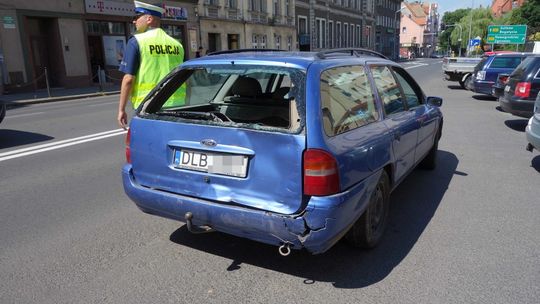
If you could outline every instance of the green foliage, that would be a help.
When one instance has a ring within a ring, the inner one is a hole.
[[[471,11],[465,16],[460,19],[458,23],[462,26],[463,29],[461,45],[462,49],[467,47],[469,37],[472,39],[476,37],[486,37],[487,33],[487,26],[493,24],[493,18],[491,14],[491,10],[488,8],[479,8]],[[459,31],[454,30],[451,35],[452,44],[456,45],[459,44],[459,37],[460,39]]]
[[[442,24],[447,25],[453,25],[457,23],[465,16],[467,16],[470,10],[469,8],[465,9],[459,9],[455,11],[451,12],[445,12],[442,18]],[[449,44],[448,46],[449,38],[453,31],[459,32],[459,28],[455,27],[447,27],[441,34],[439,37],[439,45],[442,50],[448,50]],[[455,46],[454,51],[458,52],[457,51],[457,46]],[[454,45],[456,44],[451,44]]]
[[[532,34],[540,31],[540,0],[529,0],[519,9],[521,17],[527,22],[522,24],[528,24],[528,32]]]

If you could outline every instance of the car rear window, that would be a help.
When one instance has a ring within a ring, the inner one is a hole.
[[[510,77],[516,79],[521,79],[531,71],[537,69],[540,62],[540,57],[532,56],[530,57],[526,57],[514,70],[510,75]]]
[[[515,68],[521,63],[522,59],[522,57],[495,57],[493,61],[491,63],[489,67],[490,68]]]
[[[478,71],[482,70],[485,64],[489,57],[485,57],[481,59],[479,63],[475,66],[474,70],[475,72]]]
[[[150,118],[172,120],[203,124],[216,124],[225,126],[258,129],[279,129],[280,131],[298,133],[302,125],[304,90],[304,71],[298,69],[286,67],[233,64],[229,65],[214,65],[198,68],[180,70],[163,82],[162,87],[156,91],[143,108],[142,118],[149,114]]]

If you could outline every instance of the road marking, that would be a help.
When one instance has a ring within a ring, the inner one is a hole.
[[[423,66],[427,66],[430,64],[422,63],[416,63],[416,65],[407,67],[404,69],[411,69]]]
[[[122,129],[117,129],[103,132],[59,141],[50,143],[21,149],[11,151],[3,153],[0,153],[0,162],[3,161],[44,152],[84,143],[102,139],[127,133],[127,131]]]
[[[33,112],[35,113],[30,113],[14,115],[6,115],[6,119],[22,117],[30,116],[35,115],[42,114],[46,112]]]

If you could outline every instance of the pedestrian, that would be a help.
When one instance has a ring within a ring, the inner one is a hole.
[[[203,47],[201,46],[199,46],[197,52],[196,50],[195,57],[198,58],[199,58],[203,56]]]
[[[118,112],[117,121],[122,128],[127,129],[128,123],[127,114],[125,110],[128,99],[131,100],[132,105],[135,110],[149,92],[174,68],[180,65],[184,58],[184,49],[180,42],[169,35],[160,28],[161,19],[164,9],[158,5],[153,5],[138,1],[134,1],[136,14],[133,19],[133,23],[136,29],[136,34],[128,41],[124,56],[119,70],[125,74],[122,80]],[[185,87],[181,86],[167,101],[164,106],[184,105]]]

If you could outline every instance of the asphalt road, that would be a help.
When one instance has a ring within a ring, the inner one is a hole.
[[[417,170],[393,192],[389,228],[381,245],[372,251],[358,251],[341,242],[324,255],[312,256],[304,252],[296,252],[285,258],[278,255],[277,248],[222,234],[192,235],[180,223],[142,213],[123,193],[120,170],[124,160],[124,136],[115,123],[117,96],[35,105],[9,110],[0,130],[0,303],[457,303],[539,303],[540,292],[540,154],[525,151],[525,120],[497,110],[497,102],[460,89],[456,83],[443,81],[440,60],[423,60],[404,65],[428,94],[443,97],[444,125],[437,168],[434,172]]]

